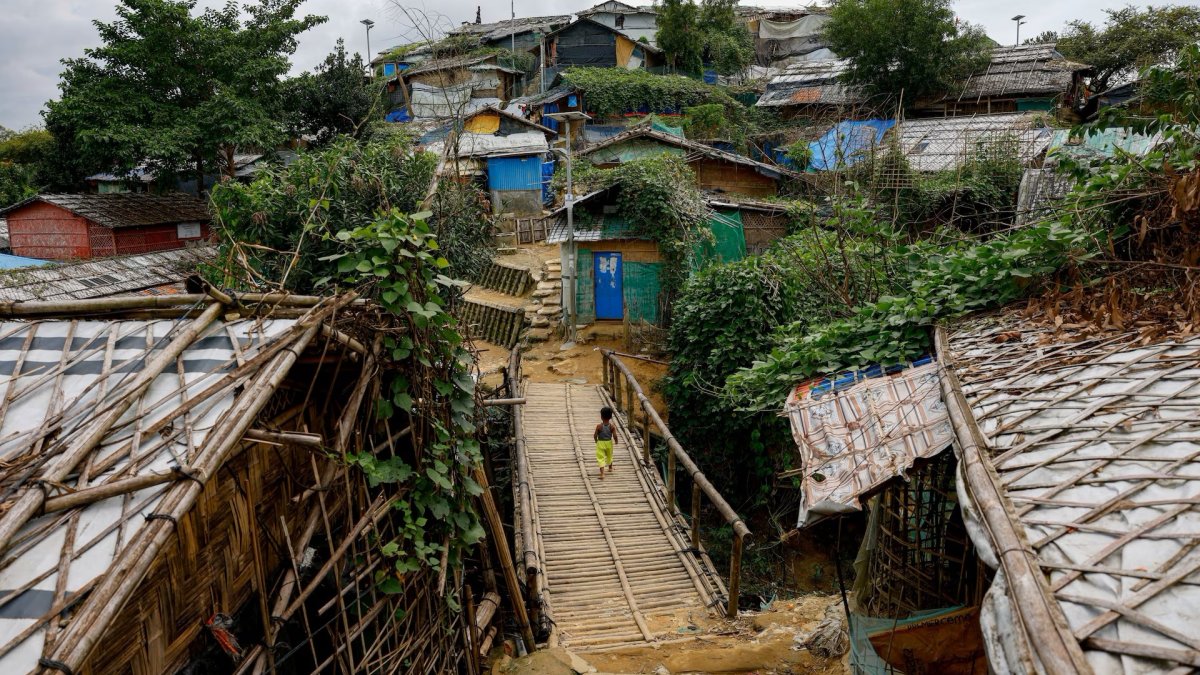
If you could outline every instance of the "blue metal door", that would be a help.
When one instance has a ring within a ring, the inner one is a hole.
[[[594,252],[595,311],[597,320],[620,320],[624,318],[623,300],[622,255],[616,252]]]

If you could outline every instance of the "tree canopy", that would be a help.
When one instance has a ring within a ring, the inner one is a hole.
[[[0,209],[35,194],[42,188],[59,183],[55,159],[57,155],[55,139],[45,129],[28,129],[17,132],[0,128]]]
[[[752,63],[754,56],[753,40],[746,27],[737,21],[735,10],[738,0],[704,0],[698,5],[692,0],[665,0],[659,7],[657,43],[664,50],[669,64],[677,70],[698,75],[707,65],[721,75],[733,75],[741,72]]]
[[[831,10],[825,34],[831,50],[850,61],[844,76],[849,83],[860,85],[870,94],[904,95],[905,102],[913,102],[923,96],[947,91],[973,71],[986,66],[992,44],[980,27],[956,21],[949,0],[837,0]]]
[[[302,0],[257,0],[240,7],[235,2],[193,14],[197,0],[121,0],[113,23],[95,22],[103,45],[85,51],[85,57],[65,60],[60,84],[61,100],[48,102],[47,127],[85,164],[94,169],[129,171],[142,163],[162,175],[177,175],[190,168],[201,180],[207,168],[232,171],[232,157],[238,148],[271,148],[287,138],[281,80],[289,68],[289,56],[297,49],[296,35],[324,21],[324,17],[296,15]]]
[[[364,78],[368,68],[359,54],[348,57],[343,40],[339,38],[335,48],[313,72],[307,72],[287,82],[288,99],[294,108],[298,132],[314,135],[321,144],[339,134],[358,136],[367,128],[364,123],[374,116],[380,92]]]
[[[1107,18],[1102,28],[1085,21],[1072,21],[1058,37],[1057,50],[1068,58],[1092,65],[1096,69],[1091,88],[1097,92],[1133,78],[1139,70],[1156,65],[1169,65],[1183,48],[1196,43],[1200,32],[1200,6],[1171,6],[1139,8],[1128,6],[1122,9],[1106,10]]]

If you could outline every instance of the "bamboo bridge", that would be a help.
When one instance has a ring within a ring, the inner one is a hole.
[[[516,449],[514,481],[517,569],[523,571],[532,623],[550,626],[549,642],[584,650],[605,649],[678,637],[677,629],[709,615],[736,616],[741,553],[748,529],[676,441],[618,354],[605,350],[605,385],[521,383],[519,352],[514,352],[508,374],[510,395],[524,397],[515,414]],[[705,497],[733,529],[729,584],[718,575],[692,524],[700,518],[701,500]],[[613,407],[618,428],[613,473],[598,478],[592,435],[602,406]],[[692,483],[689,519],[675,505],[675,474],[680,473]],[[665,481],[653,457],[656,435],[665,458]]]

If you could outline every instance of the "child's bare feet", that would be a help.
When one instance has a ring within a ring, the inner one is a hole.
[[[604,477],[604,472],[602,468],[599,472],[599,477],[602,481]]]

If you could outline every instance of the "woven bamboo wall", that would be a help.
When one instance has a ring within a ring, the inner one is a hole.
[[[294,508],[291,500],[306,488],[292,476],[306,476],[311,482],[310,449],[248,444],[208,482],[200,499],[180,524],[129,603],[116,618],[81,672],[87,675],[153,675],[176,672],[201,650],[209,639],[204,623],[216,612],[234,615],[255,593],[266,592],[279,576],[282,563],[278,547],[284,540],[281,517],[293,534],[301,529],[308,509]],[[237,626],[234,634],[251,632],[261,635],[261,621],[259,625]]]

